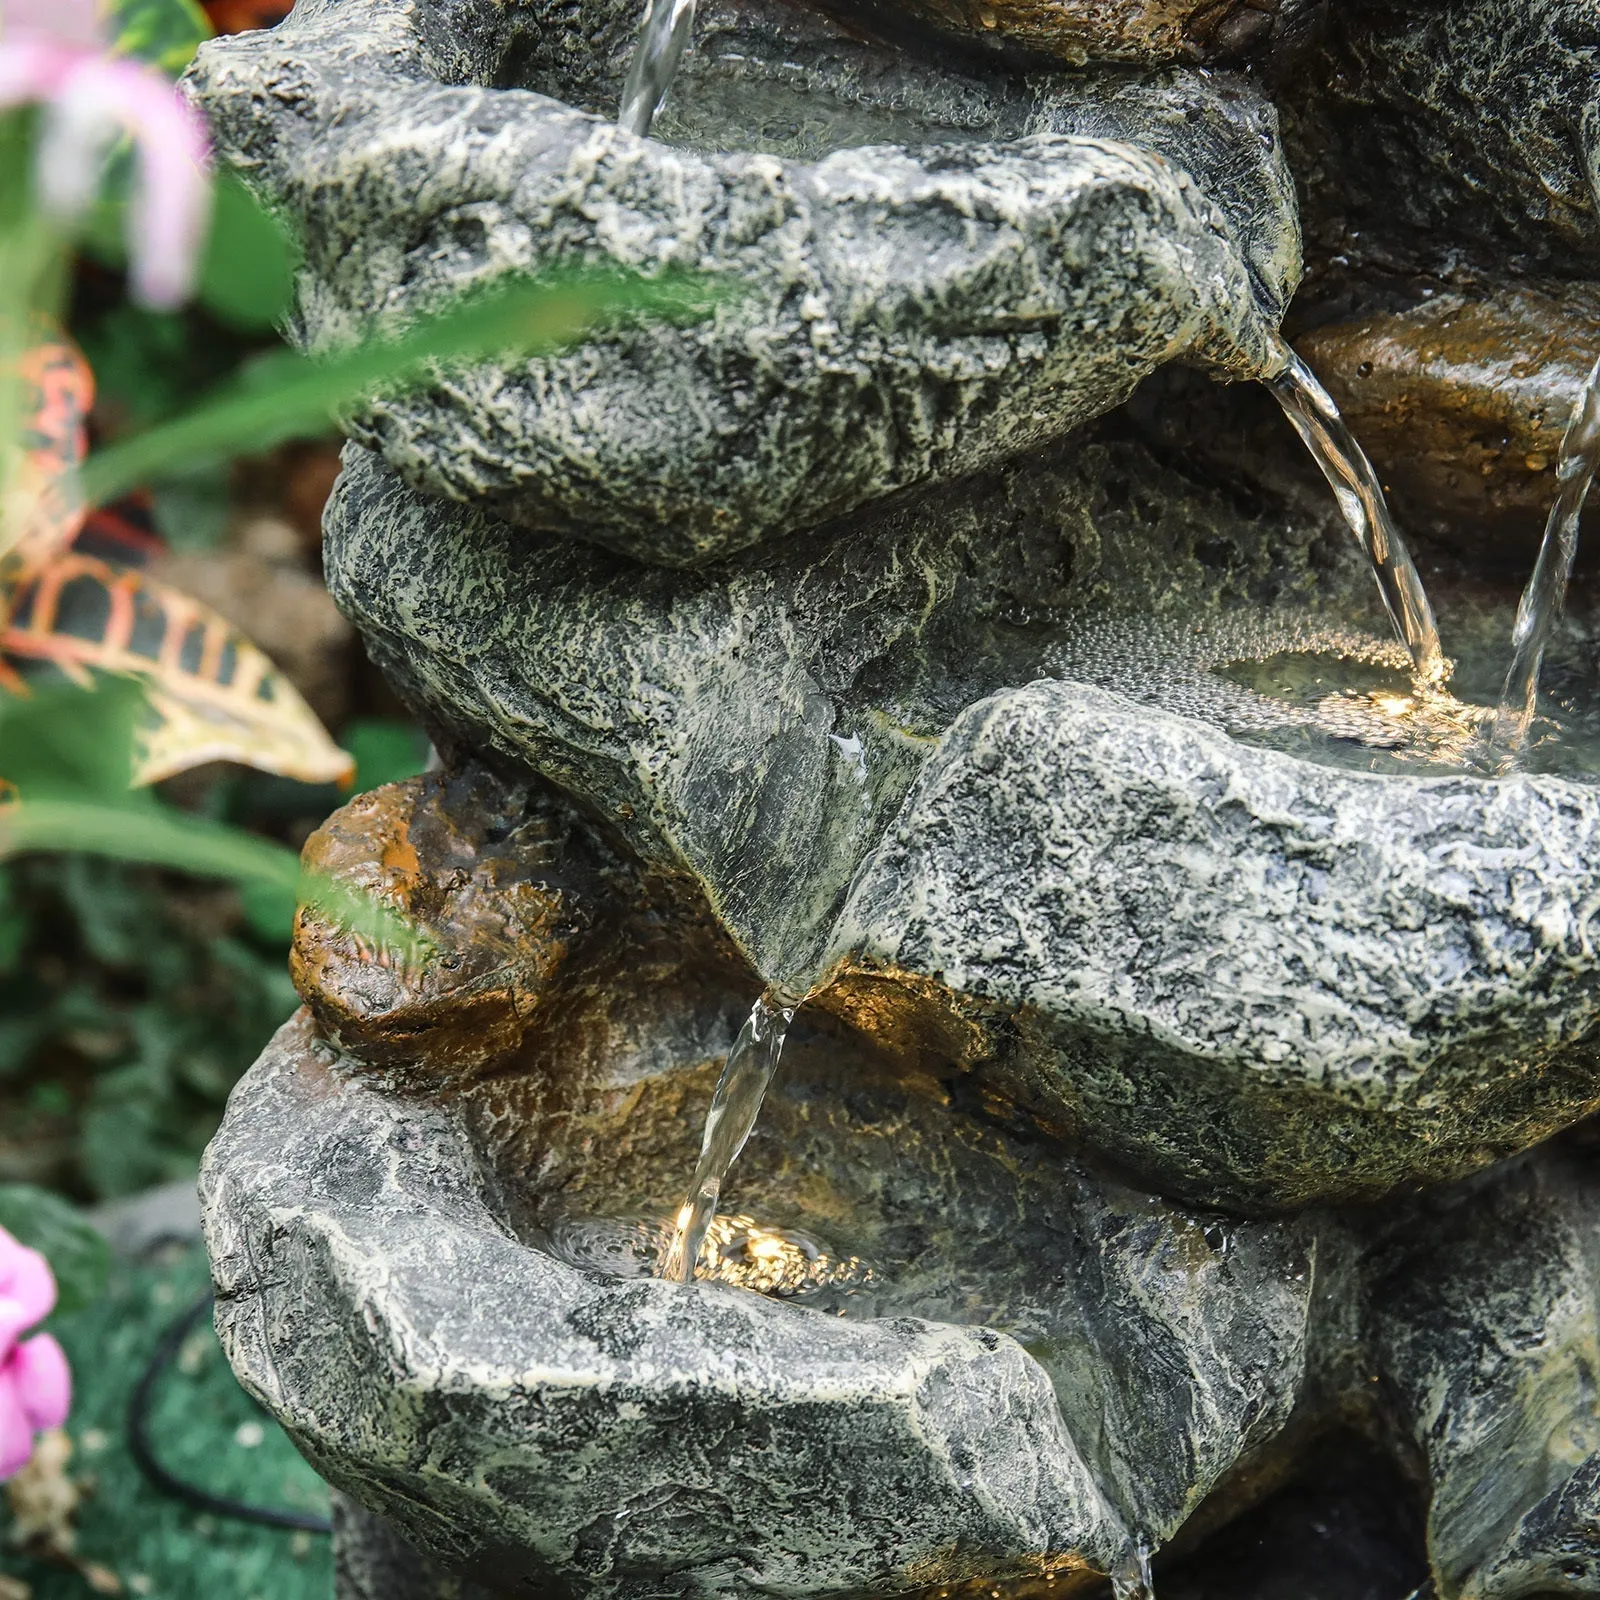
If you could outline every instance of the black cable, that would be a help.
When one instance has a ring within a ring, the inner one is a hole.
[[[156,1457],[150,1435],[150,1412],[156,1386],[196,1323],[213,1307],[213,1296],[210,1290],[186,1309],[164,1334],[132,1393],[126,1417],[130,1451],[141,1472],[158,1490],[215,1515],[275,1528],[326,1534],[332,1532],[328,1519],[313,1514],[255,1505],[213,1494],[180,1478],[167,1469]]]

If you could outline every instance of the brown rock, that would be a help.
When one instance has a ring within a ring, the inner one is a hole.
[[[1146,63],[1231,60],[1269,42],[1290,17],[1307,8],[1298,0],[883,0],[882,14],[897,11],[920,23],[1080,64],[1092,61],[1132,61]]]
[[[539,801],[477,769],[465,774],[430,773],[371,791],[339,810],[309,839],[302,857],[308,870],[370,894],[416,924],[432,948],[413,956],[376,946],[312,900],[297,911],[290,974],[325,1035],[374,1067],[424,1072],[429,1080],[461,1078],[505,1058],[519,1046],[568,950],[579,923],[571,892],[555,877],[563,850],[563,828]]]
[[[1600,350],[1600,284],[1550,284],[1506,288],[1482,299],[1444,293],[1407,310],[1324,326],[1300,338],[1296,346],[1335,398],[1408,519],[1416,523],[1471,521],[1536,537],[1555,493],[1555,465],[1571,407]]]

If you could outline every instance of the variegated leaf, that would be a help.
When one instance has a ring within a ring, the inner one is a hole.
[[[0,641],[0,652],[15,662],[48,663],[76,682],[87,683],[95,671],[131,675],[145,682],[152,715],[141,730],[133,781],[146,785],[210,761],[232,761],[309,783],[347,782],[354,772],[351,758],[336,746],[298,692],[258,648],[208,607],[139,572],[73,550],[55,560],[18,595]]]
[[[92,372],[77,346],[64,334],[54,333],[34,344],[20,362],[22,430],[20,463],[0,509],[0,603],[70,544],[83,520],[84,508],[77,489],[76,474],[87,451],[87,419],[95,396]]]

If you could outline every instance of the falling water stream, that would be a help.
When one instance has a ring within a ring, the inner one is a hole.
[[[695,0],[649,0],[625,84],[618,124],[626,131],[646,137],[668,95],[693,28],[696,7]]]
[[[1113,1600],[1154,1600],[1150,1550],[1144,1544],[1134,1544],[1110,1575]]]
[[[1513,659],[1494,718],[1487,731],[1483,764],[1494,770],[1509,770],[1519,762],[1534,720],[1542,662],[1555,622],[1561,614],[1578,546],[1579,525],[1584,505],[1600,464],[1600,365],[1597,361],[1577,401],[1561,447],[1557,470],[1558,488],[1532,576],[1520,599],[1513,634]]]
[[[1447,675],[1435,618],[1413,558],[1392,517],[1377,474],[1342,417],[1335,402],[1302,358],[1278,335],[1275,353],[1285,364],[1267,383],[1331,486],[1341,512],[1369,560],[1386,609],[1397,634],[1410,654],[1419,686],[1438,687]]]
[[[687,1198],[676,1217],[674,1235],[661,1267],[661,1277],[691,1284],[706,1236],[716,1216],[724,1180],[748,1139],[780,1061],[787,1030],[799,1002],[771,988],[757,1000],[728,1057],[716,1087],[704,1129],[702,1149]]]

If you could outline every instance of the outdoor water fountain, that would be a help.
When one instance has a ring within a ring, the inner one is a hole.
[[[1555,507],[1536,568],[1537,523],[1478,531],[1467,516],[1426,528],[1415,562],[1318,378],[1359,398],[1367,358],[1311,373],[1288,334],[1320,349],[1432,340],[1432,298],[1491,309],[1508,293],[1560,307],[1574,327],[1592,291],[1598,23],[1579,1],[1168,5],[892,0],[305,0],[274,32],[208,46],[192,79],[223,148],[299,221],[306,241],[299,333],[317,345],[512,266],[692,267],[745,290],[695,326],[619,327],[572,352],[445,377],[362,414],[324,530],[329,583],[377,660],[436,736],[443,769],[352,802],[308,846],[319,863],[403,907],[429,931],[424,961],[372,950],[313,905],[301,908],[294,974],[306,1004],[240,1086],[203,1175],[221,1330],[242,1378],[343,1496],[339,1508],[341,1595],[405,1599],[519,1593],[625,1597],[1214,1593],[1442,1600],[1600,1594],[1600,669],[1581,568],[1572,607],[1561,605],[1598,437],[1592,388],[1540,413],[1521,465],[1485,471],[1484,527],[1508,473],[1542,474]],[[1237,1530],[1275,1526],[1293,1485],[1335,1524],[1362,1474],[1395,1475],[1393,1537],[1356,1527],[1361,1586],[1337,1590],[1309,1535],[1216,1578]],[[1444,383],[1451,405],[1412,408],[1432,437],[1501,405],[1517,343],[1474,350]]]

